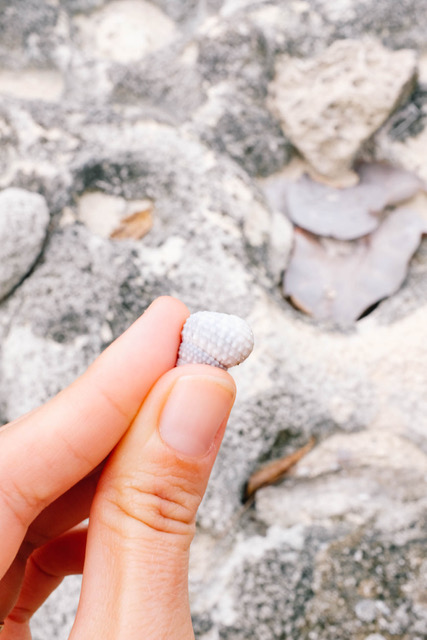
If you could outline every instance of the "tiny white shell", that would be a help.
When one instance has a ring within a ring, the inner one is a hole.
[[[200,311],[189,316],[182,330],[182,340],[178,354],[177,366],[192,363],[209,364],[226,370],[231,367],[239,364],[247,358],[253,349],[254,339],[251,329],[245,321],[237,316],[223,313],[204,311]]]

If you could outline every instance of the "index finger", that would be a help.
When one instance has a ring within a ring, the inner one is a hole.
[[[149,390],[160,376],[175,365],[182,326],[189,313],[185,305],[173,298],[163,297],[155,301],[141,317],[97,359],[81,377],[45,405],[0,431],[0,538],[1,542],[0,576],[4,574],[17,552],[30,523],[45,507],[91,471],[105,458],[122,436],[132,421]]]

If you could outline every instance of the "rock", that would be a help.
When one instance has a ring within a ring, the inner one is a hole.
[[[381,612],[381,608],[377,608],[377,604],[375,600],[364,599],[357,602],[355,606],[355,611],[356,615],[361,621],[366,622],[372,622],[377,618],[377,614]],[[380,606],[383,603],[379,602]]]
[[[175,23],[150,3],[143,0],[121,0],[109,3],[99,10],[92,13],[88,16],[77,17],[74,22],[78,29],[83,48],[87,49],[92,55],[123,63],[130,63],[140,59],[149,52],[161,48],[171,42],[175,36]]]
[[[251,16],[261,28],[276,51],[303,58],[318,54],[335,41],[346,39],[363,39],[369,36],[379,41],[388,48],[394,50],[409,48],[422,53],[425,48],[425,34],[427,26],[427,0],[404,0],[399,4],[385,0],[366,0],[362,3],[352,0],[336,3],[325,0],[314,2],[310,0],[301,0],[291,3],[254,3],[249,0],[230,0],[225,2],[222,10],[222,14]]]
[[[58,629],[65,634],[65,637],[71,633],[72,626],[74,622],[81,586],[81,576],[67,576],[63,581],[57,590],[53,593],[44,606],[43,616],[38,613],[31,619],[31,629],[33,640],[43,640],[47,638],[56,638]]]
[[[217,18],[207,22],[197,39],[198,51],[198,57],[197,61],[202,76],[209,85],[215,85],[228,80],[241,91],[256,97],[263,98],[267,88],[269,76],[273,66],[273,59],[271,50],[265,37],[258,25],[244,14],[231,17],[227,20]]]
[[[425,46],[425,32],[427,25],[426,0],[404,0],[399,4],[385,0],[370,0],[365,3],[352,2],[350,11],[343,5],[338,10],[336,16],[331,18],[336,25],[337,31],[334,37],[348,37],[349,32],[359,37],[368,33],[375,37],[380,39],[385,46],[397,50],[404,48],[412,48],[422,52]],[[323,0],[323,7],[329,9],[329,17],[337,5],[330,5],[327,1]]]
[[[294,241],[294,229],[288,218],[281,212],[277,210],[273,210],[271,219],[270,240],[268,244],[267,262],[269,271],[272,279],[276,284],[280,284],[283,280],[283,275],[288,266]]]
[[[105,4],[105,0],[64,0],[63,4],[67,9],[70,14],[77,13],[87,13],[92,11],[101,7]]]
[[[0,300],[8,295],[13,288],[20,283],[34,265],[40,254],[46,236],[49,219],[49,213],[44,198],[38,194],[29,192],[19,189],[10,188],[0,192],[0,232],[1,262],[2,266],[0,278]]]
[[[315,637],[321,640],[331,640],[342,635],[353,637],[356,630],[363,637],[380,630],[387,634],[400,633],[415,637],[427,619],[424,606],[419,608],[417,590],[408,592],[405,585],[423,582],[424,559],[422,543],[419,538],[427,511],[427,503],[420,482],[426,471],[427,455],[415,453],[415,447],[375,429],[369,433],[361,433],[341,438],[348,443],[347,452],[337,444],[337,452],[342,458],[336,467],[316,466],[315,459],[323,459],[322,447],[309,453],[306,466],[278,486],[259,490],[255,505],[256,522],[264,521],[266,529],[253,530],[254,516],[243,515],[223,541],[210,551],[212,563],[199,569],[209,578],[209,591],[193,593],[196,629],[200,619],[201,627],[200,636],[208,638],[201,631],[209,628],[225,639],[249,637],[254,628],[262,629],[262,638],[293,637]],[[389,484],[395,473],[402,481],[400,493],[395,493]],[[213,557],[222,557],[221,568],[215,567]],[[389,457],[402,446],[398,461]],[[415,512],[421,517],[420,525],[414,525]],[[350,441],[364,445],[356,452]],[[209,609],[202,599],[211,597]],[[199,575],[195,565],[192,570]],[[399,605],[393,605],[397,597]]]
[[[208,12],[213,12],[219,8],[222,0],[203,0],[203,2],[199,2],[199,0],[183,0],[178,3],[173,0],[153,0],[153,4],[157,6],[174,20],[179,23],[194,20],[194,21],[206,19]]]
[[[155,55],[148,55],[137,65],[131,66],[114,66],[109,75],[109,79],[113,84],[113,98],[116,103],[125,105],[134,104],[141,108],[146,118],[167,123],[182,124],[205,100],[206,85],[203,81],[199,70],[194,59],[194,51],[190,45],[186,46],[178,42],[163,49]],[[168,68],[168,73],[165,78],[164,68]],[[197,48],[195,54],[197,56]]]
[[[378,149],[377,151],[378,157],[386,157],[392,159],[393,162],[415,173],[427,184],[427,170],[425,162],[423,160],[423,155],[427,141],[427,128],[423,128],[417,135],[408,137],[404,140],[397,140],[389,136],[387,131],[381,131],[377,138]]]
[[[21,66],[29,66],[44,67],[51,65],[56,51],[57,37],[55,30],[58,21],[59,9],[55,4],[45,0],[30,0],[26,3],[24,12],[16,5],[12,5],[6,0],[0,0],[0,25],[1,29],[0,54],[0,60],[4,66],[14,68]]]
[[[386,129],[388,134],[393,140],[404,141],[409,137],[415,137],[423,131],[427,114],[427,88],[426,81],[422,82],[421,77],[419,77],[419,81],[409,99],[401,108],[397,110],[387,124]],[[421,76],[422,66],[422,61],[420,61],[419,68],[420,69],[419,76]]]
[[[236,93],[234,89],[230,89],[227,83],[221,83],[209,90],[207,102],[195,113],[192,123],[188,126],[188,130],[193,130],[212,148],[231,157],[252,176],[267,176],[278,170],[288,163],[292,153],[289,141],[285,138],[278,122],[268,111],[263,103],[247,99],[244,95]]]
[[[91,234],[81,225],[70,225],[53,235],[44,252],[43,259],[35,273],[21,285],[3,309],[3,319],[6,312],[14,317],[13,326],[7,326],[3,337],[1,366],[3,386],[1,401],[5,419],[11,420],[39,405],[57,393],[80,374],[113,336],[108,330],[113,323],[110,308],[118,298],[122,283],[129,274],[126,263],[116,250],[117,244],[108,242]],[[140,303],[144,309],[144,297]]]
[[[366,115],[379,94],[385,118],[395,107],[414,66],[414,53],[397,51],[403,47],[422,53],[426,42],[427,0],[348,0],[336,3],[319,0],[181,0],[126,1],[104,0],[22,0],[19,10],[10,1],[0,0],[0,56],[3,92],[0,108],[0,188],[18,187],[44,195],[51,215],[49,237],[33,270],[0,304],[0,415],[6,421],[39,404],[71,381],[161,293],[180,296],[192,312],[205,309],[244,316],[254,330],[256,346],[249,359],[233,371],[239,394],[200,512],[191,559],[191,602],[196,633],[201,640],[286,637],[307,640],[424,638],[427,625],[423,595],[427,592],[425,551],[427,426],[425,329],[427,318],[427,242],[422,240],[401,289],[352,327],[342,331],[304,316],[283,299],[279,286],[294,239],[292,226],[274,201],[265,199],[261,183],[292,168],[284,165],[298,154],[265,102],[277,59],[282,55],[318,71],[330,70],[334,92],[347,87],[352,102]],[[362,148],[369,162],[395,160],[396,165],[425,177],[424,119],[420,116],[406,135],[393,136],[414,110],[422,116],[423,59],[420,55],[418,84],[401,108]],[[34,640],[49,640],[68,635],[77,602],[80,580],[70,578],[32,621]],[[253,505],[242,505],[243,488],[253,471],[305,445],[314,435],[317,444],[283,480],[256,493]],[[360,42],[346,45],[353,52],[373,51],[375,66],[359,75],[367,84],[366,95],[350,86],[354,59],[345,78],[335,74],[346,67],[337,59],[319,69],[319,61],[345,48],[347,37]],[[132,226],[130,218],[147,198],[153,207],[151,231],[118,241],[113,225]],[[156,42],[149,39],[140,7],[169,25]],[[110,50],[107,44],[114,9],[118,12]],[[389,49],[385,52],[365,41],[369,35]],[[364,135],[352,127],[357,150]],[[146,38],[135,39],[136,24]],[[92,41],[84,27],[93,26]]]
[[[334,43],[322,54],[311,60],[300,60],[286,56],[280,59],[276,66],[276,76],[270,87],[270,108],[280,118],[284,132],[309,162],[321,174],[335,179],[350,169],[361,147],[384,122],[397,106],[409,93],[413,85],[416,69],[416,58],[413,51],[391,52],[372,40],[362,41],[341,40]]]
[[[59,72],[51,70],[26,70],[22,71],[0,70],[0,94],[16,97],[25,100],[38,100],[55,102],[59,100],[62,94],[64,88],[62,75]]]
[[[427,184],[427,171],[424,160],[424,151],[427,138],[427,56],[420,56],[418,81],[414,91],[407,102],[393,116],[378,133],[375,137],[375,145],[373,152],[378,159],[389,158],[398,166],[414,172]]]
[[[70,384],[91,363],[87,353],[88,340],[84,338],[77,338],[67,344],[62,344],[50,338],[45,338],[35,335],[28,326],[18,326],[10,329],[2,347],[2,361],[1,372],[5,391],[2,404],[4,418],[8,421],[12,420],[35,408],[61,391],[64,384]],[[38,370],[38,377],[34,376],[34,370]]]
[[[8,116],[7,110],[0,106],[0,147],[2,150],[0,157],[0,171],[2,175],[5,175],[12,162],[16,152],[15,150],[17,141],[16,137]]]

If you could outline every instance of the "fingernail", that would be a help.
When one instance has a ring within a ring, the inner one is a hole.
[[[207,453],[211,447],[218,431],[231,409],[235,395],[235,390],[229,383],[212,376],[185,376],[178,379],[171,391],[161,415],[159,428],[162,439],[170,446],[180,453],[191,456],[201,456]]]

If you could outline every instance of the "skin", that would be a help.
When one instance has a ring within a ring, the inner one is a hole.
[[[70,639],[184,640],[194,639],[188,597],[188,555],[195,528],[195,518],[222,438],[235,393],[234,382],[227,372],[204,365],[188,365],[174,369],[182,327],[190,311],[174,298],[158,298],[134,324],[103,353],[80,378],[45,405],[0,429],[0,620],[6,620],[0,640],[30,640],[29,619],[66,575],[83,572],[83,587]],[[212,416],[221,421],[217,427],[201,424],[201,433],[213,432],[208,449],[190,440],[184,441],[184,448],[170,445],[162,424],[173,394],[177,428],[185,430],[194,416],[204,416],[204,405],[198,406],[202,388]],[[89,527],[80,524],[89,516]],[[194,413],[185,416],[187,405]]]

